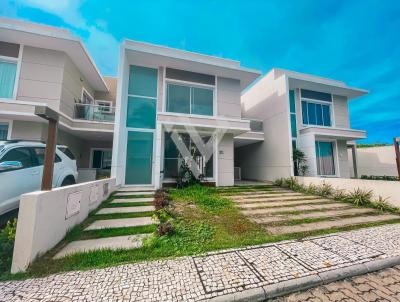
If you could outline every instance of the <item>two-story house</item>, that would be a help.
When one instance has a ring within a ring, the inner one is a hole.
[[[242,140],[251,139],[251,121],[241,119],[241,106],[240,102],[241,92],[260,75],[260,72],[241,67],[239,62],[155,45],[125,40],[122,44],[120,56],[116,119],[113,149],[112,175],[117,177],[117,185],[146,185],[159,187],[175,181],[182,163],[186,162],[195,174],[204,175],[205,180],[219,186],[234,184],[234,137],[241,136]]]
[[[78,168],[110,169],[115,107],[116,78],[107,77],[103,78],[81,41],[66,30],[12,19],[0,18],[0,140],[9,139],[38,140],[44,141],[47,137],[46,122],[33,114],[35,105],[46,105],[57,111],[60,116],[58,136],[58,143],[67,145],[76,157]]]
[[[365,131],[351,129],[350,124],[348,102],[367,93],[366,90],[349,87],[343,82],[295,72],[274,68],[242,95],[242,118],[254,118],[263,121],[264,140],[259,143],[240,147],[235,150],[235,166],[240,167],[243,178],[259,180],[272,180],[282,177],[289,177],[294,175],[294,166],[292,152],[295,147],[305,153],[307,169],[306,176],[337,177],[350,178],[350,166],[354,167],[357,176],[356,167],[355,140],[365,138]],[[348,156],[347,148],[352,148],[352,158]]]

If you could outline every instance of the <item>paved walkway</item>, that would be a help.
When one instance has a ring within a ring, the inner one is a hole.
[[[0,301],[152,301],[199,301],[211,299],[215,301],[235,301],[246,296],[252,301],[275,297],[279,294],[283,294],[319,285],[358,274],[363,274],[386,267],[400,264],[400,224],[385,226],[310,238],[300,241],[290,241],[212,253],[202,256],[177,258],[172,260],[164,260],[138,263],[82,272],[69,272],[38,279],[0,283]]]
[[[274,235],[289,234],[344,227],[393,220],[400,220],[400,216],[381,212],[375,209],[356,207],[350,204],[329,199],[323,197],[303,194],[280,188],[272,185],[265,184],[263,185],[231,188],[227,189],[221,189],[220,191],[234,201],[241,210],[241,212],[255,222],[262,225],[270,234]]]
[[[392,268],[387,269],[377,272],[344,280],[345,281],[334,282],[327,285],[317,287],[313,289],[303,292],[289,295],[289,296],[272,300],[275,302],[302,302],[306,301],[321,302],[337,302],[341,301],[352,302],[387,301],[400,301],[400,265]]]

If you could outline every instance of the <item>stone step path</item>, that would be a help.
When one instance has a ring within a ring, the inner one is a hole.
[[[113,228],[118,228],[129,227],[142,226],[154,224],[157,223],[150,217],[139,217],[135,218],[121,218],[117,219],[97,220],[95,221],[84,230],[95,230]]]
[[[349,216],[365,214],[377,213],[377,211],[373,209],[367,208],[350,208],[348,209],[338,210],[334,210],[322,212],[313,212],[305,213],[294,215],[289,215],[279,214],[271,216],[261,216],[254,218],[250,218],[255,222],[261,224],[276,223],[289,221],[301,219],[316,218],[327,218],[332,217]]]
[[[277,201],[270,202],[248,203],[238,203],[238,206],[243,209],[252,209],[267,208],[284,207],[298,205],[303,205],[323,203],[325,202],[328,203],[332,201],[328,199],[304,199],[303,200],[299,200]]]
[[[154,195],[154,191],[142,191],[138,192],[118,192],[113,196],[139,196],[143,195],[144,196],[148,195],[152,196]]]
[[[302,194],[300,193],[296,193],[292,191],[284,190],[274,191],[276,190],[256,190],[250,191],[252,190],[247,190],[245,191],[237,191],[223,192],[219,192],[223,195],[230,196],[235,195],[246,196],[250,196],[256,194],[265,194],[269,195],[280,194],[294,193],[295,194]]]
[[[132,204],[146,202],[151,202],[155,199],[152,197],[146,198],[142,198],[138,197],[140,198],[115,198],[111,203],[111,204],[126,203],[134,203]]]
[[[343,203],[331,203],[329,204],[322,204],[314,205],[310,204],[294,206],[280,207],[276,207],[256,209],[250,209],[242,210],[242,213],[247,216],[258,215],[277,213],[281,213],[297,211],[310,211],[315,210],[322,211],[327,209],[331,210],[333,209],[346,208],[350,208],[351,206],[347,204]]]
[[[100,209],[96,214],[97,215],[109,214],[126,213],[133,213],[150,212],[155,210],[155,207],[153,206],[136,206],[132,207],[113,207]]]
[[[154,192],[156,190],[152,187],[122,187],[117,190],[119,192],[137,192],[150,191]]]
[[[121,236],[84,240],[74,241],[65,246],[64,248],[53,257],[53,259],[58,259],[70,255],[81,252],[87,252],[104,249],[118,250],[119,249],[129,249],[138,248],[142,246],[142,241],[150,235],[148,234],[139,234],[135,235]]]
[[[396,215],[386,214],[382,214],[380,215],[345,218],[334,220],[328,220],[324,221],[307,223],[295,225],[280,226],[266,227],[266,230],[273,235],[291,234],[296,233],[313,231],[333,228],[344,227],[353,225],[370,223],[377,222],[388,221],[396,219],[400,219],[400,216]]]
[[[264,198],[278,198],[297,197],[304,197],[304,195],[299,193],[289,193],[269,194],[261,194],[255,193],[257,194],[246,195],[242,194],[236,195],[230,195],[230,198],[233,199],[245,199]]]
[[[327,199],[326,198],[317,196],[287,196],[289,197],[276,198],[270,197],[272,198],[267,197],[257,198],[238,198],[232,199],[236,202],[245,203],[251,203],[266,202],[285,201],[305,200],[323,199]]]

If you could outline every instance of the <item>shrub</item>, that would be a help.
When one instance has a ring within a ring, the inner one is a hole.
[[[317,186],[313,184],[309,184],[306,188],[305,187],[306,193],[315,195],[315,193],[316,195],[318,191],[318,187]]]
[[[168,222],[160,223],[157,229],[157,233],[160,237],[165,235],[169,236],[173,234],[174,233],[174,229],[173,225],[171,221],[166,221]]]
[[[292,177],[290,178],[288,178],[283,180],[283,185],[281,186],[294,190],[298,189],[300,186],[300,185],[296,179]]]
[[[380,196],[379,197],[377,201],[372,202],[372,206],[377,209],[381,211],[388,211],[394,213],[398,213],[399,211],[399,209],[391,205],[387,202],[387,199],[385,199]]]
[[[332,194],[334,190],[331,184],[330,184],[323,182],[323,184],[317,187],[316,192],[319,195],[326,197],[330,197]]]
[[[4,229],[0,230],[0,274],[5,273],[10,271],[12,259],[15,236],[16,231],[17,219],[12,219],[14,220],[8,221]]]
[[[338,189],[337,190],[333,190],[332,194],[332,198],[335,200],[342,201],[346,201],[348,199],[348,195],[347,194],[344,190]]]
[[[362,206],[371,204],[372,195],[373,195],[372,191],[370,190],[368,191],[358,188],[348,194],[347,200],[358,206]]]
[[[284,179],[282,178],[280,178],[274,181],[274,185],[279,186],[283,186]]]
[[[157,190],[154,197],[153,204],[156,210],[160,210],[160,209],[168,207],[170,203],[169,202],[168,194],[165,191],[161,190]]]
[[[362,174],[361,179],[373,180],[377,180],[392,181],[396,181],[400,180],[398,177],[394,176],[385,176],[387,175],[381,176],[367,175],[363,175]]]

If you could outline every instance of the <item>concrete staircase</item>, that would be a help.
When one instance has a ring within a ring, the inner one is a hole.
[[[85,228],[83,232],[95,232],[101,230],[111,230],[115,229],[147,226],[158,223],[151,218],[155,209],[152,203],[154,196],[154,188],[145,187],[141,188],[135,187],[122,187],[113,196],[113,200],[108,202],[95,213],[93,222]],[[86,252],[104,249],[109,249],[113,250],[138,248],[142,246],[143,239],[147,238],[150,234],[132,234],[132,235],[104,237],[91,239],[71,241],[54,256],[55,260],[70,255],[81,252]]]

